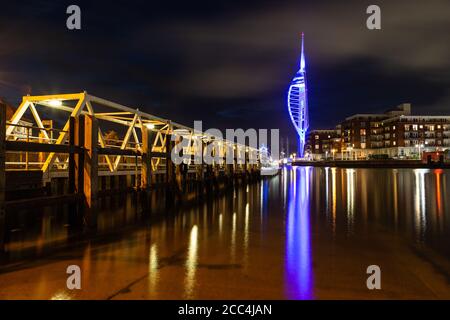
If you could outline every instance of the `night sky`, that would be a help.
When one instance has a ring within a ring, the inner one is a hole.
[[[193,1],[48,1],[8,1],[0,6],[0,94],[16,106],[24,94],[45,94],[87,91],[92,94],[191,126],[194,120],[203,120],[206,127],[231,128],[281,128],[283,136],[294,137],[285,103],[287,86],[298,68],[300,48],[300,33],[304,31],[309,94],[310,128],[328,128],[354,113],[379,112],[404,102],[411,102],[415,114],[450,114],[450,1],[419,0],[397,1],[242,1],[218,0],[205,2]],[[66,7],[71,4],[79,4],[82,12],[82,31],[69,31],[66,27]],[[371,31],[366,28],[366,7],[374,3],[381,7],[382,30]]]

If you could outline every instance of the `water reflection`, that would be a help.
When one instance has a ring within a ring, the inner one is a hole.
[[[352,234],[353,232],[354,223],[355,203],[355,170],[353,169],[346,169],[346,179],[347,185],[346,183],[347,189],[346,188],[347,196],[346,194],[347,201],[347,230],[348,234]]]
[[[426,169],[415,169],[414,172],[415,178],[414,182],[415,188],[414,192],[415,214],[415,230],[416,240],[419,242],[423,242],[424,240],[426,225],[426,206],[425,183],[425,174],[429,171]]]
[[[85,241],[73,255],[71,250],[60,261],[65,267],[69,253],[83,269],[83,283],[93,284],[90,289],[106,285],[117,277],[124,277],[118,282],[133,283],[133,275],[149,275],[129,290],[151,298],[210,298],[204,290],[215,290],[211,297],[220,299],[218,292],[231,290],[236,298],[276,298],[309,299],[320,296],[323,291],[315,289],[327,275],[322,274],[332,259],[333,265],[343,265],[342,260],[352,255],[359,256],[363,241],[379,245],[375,252],[363,251],[368,256],[377,255],[381,245],[390,250],[391,239],[402,239],[394,244],[407,243],[405,251],[419,242],[421,248],[434,249],[448,258],[450,254],[450,200],[447,189],[450,179],[450,170],[310,168],[306,167],[285,167],[280,175],[213,198],[203,204],[172,211],[153,212],[149,224],[140,223],[129,233],[119,233],[121,237],[95,244]],[[48,209],[42,211],[42,220],[35,226],[22,212],[11,215],[9,220],[10,234],[9,249],[36,246],[38,252],[45,251],[47,242],[62,239],[67,241],[67,217],[65,209],[57,213]],[[135,221],[137,208],[129,209],[132,201],[123,199],[113,204],[106,204],[99,218],[100,229],[121,228],[126,223]],[[51,287],[53,274],[47,273],[42,267],[30,292],[44,298],[64,299],[77,298],[63,288]],[[32,232],[22,232],[28,226],[32,226]],[[313,270],[313,256],[318,268]],[[110,277],[101,270],[111,270]],[[371,250],[369,246],[364,246],[364,250]],[[57,258],[47,261],[58,262]]]
[[[190,234],[188,252],[186,262],[186,267],[185,290],[185,298],[192,299],[193,297],[195,282],[195,277],[197,269],[198,247],[198,229],[197,225],[194,225],[191,230]]]
[[[291,299],[309,299],[313,298],[312,288],[313,280],[310,231],[309,192],[310,174],[311,168],[307,167],[296,167],[292,171],[289,189],[287,214],[286,229],[286,253],[285,280],[287,289],[286,295]]]
[[[231,239],[231,247],[230,245],[231,253],[231,259],[232,263],[235,263],[236,259],[236,231],[237,219],[236,212],[234,212],[232,216],[232,220]]]
[[[149,282],[149,292],[155,292],[157,288],[158,274],[158,248],[156,244],[154,244],[150,247],[149,258],[149,278],[148,276]]]

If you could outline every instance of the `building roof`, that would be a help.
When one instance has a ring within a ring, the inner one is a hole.
[[[443,120],[450,121],[450,114],[449,116],[443,115],[429,116],[431,115],[409,115],[407,116],[403,115],[399,115],[401,116],[397,116],[389,118],[383,121],[384,122],[393,122],[402,119],[412,120],[412,122],[416,122],[417,118],[420,122],[422,120],[426,121],[427,120]]]
[[[373,117],[380,118],[385,118],[389,116],[385,114],[356,114],[346,118],[345,120],[350,120],[360,118],[369,118]]]

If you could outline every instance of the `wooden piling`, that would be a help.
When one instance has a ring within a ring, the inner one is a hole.
[[[97,222],[97,212],[98,182],[98,154],[97,150],[98,140],[98,127],[97,120],[93,117],[89,115],[81,115],[77,118],[71,118],[69,124],[70,131],[69,136],[69,143],[75,146],[82,147],[84,152],[69,155],[69,190],[73,193],[82,194],[84,199],[83,218],[84,225],[92,228],[96,226]]]
[[[141,177],[141,189],[146,190],[150,189],[151,184],[152,176],[152,167],[151,162],[152,158],[152,154],[151,154],[154,137],[154,133],[150,130],[143,126],[142,131],[142,154]]]
[[[98,154],[97,150],[98,142],[98,123],[96,118],[90,115],[80,116],[80,123],[84,121],[84,130],[85,134],[84,143],[84,183],[83,190],[87,207],[85,211],[85,221],[87,226],[94,227],[97,225],[97,214],[98,184]]]

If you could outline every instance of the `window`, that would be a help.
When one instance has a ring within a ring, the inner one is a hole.
[[[429,131],[434,131],[435,128],[434,125],[430,125],[429,127]]]
[[[395,124],[392,128],[392,130],[395,130],[396,128]]]
[[[317,150],[319,150],[319,145],[317,143],[315,146],[316,151]]]
[[[423,125],[420,125],[419,128],[422,129],[423,129]]]
[[[318,140],[319,139],[319,135],[315,135],[315,139]]]
[[[413,130],[416,131],[418,130],[418,125],[414,124],[415,125],[412,125]]]
[[[366,143],[361,143],[361,148],[364,149],[366,148]]]
[[[365,136],[366,134],[366,129],[360,129],[360,134],[361,136]]]
[[[393,146],[396,146],[396,141],[393,141]]]
[[[405,131],[409,131],[410,130],[410,126],[409,125],[405,125],[404,128]]]
[[[437,129],[441,129],[441,125],[437,125]]]

